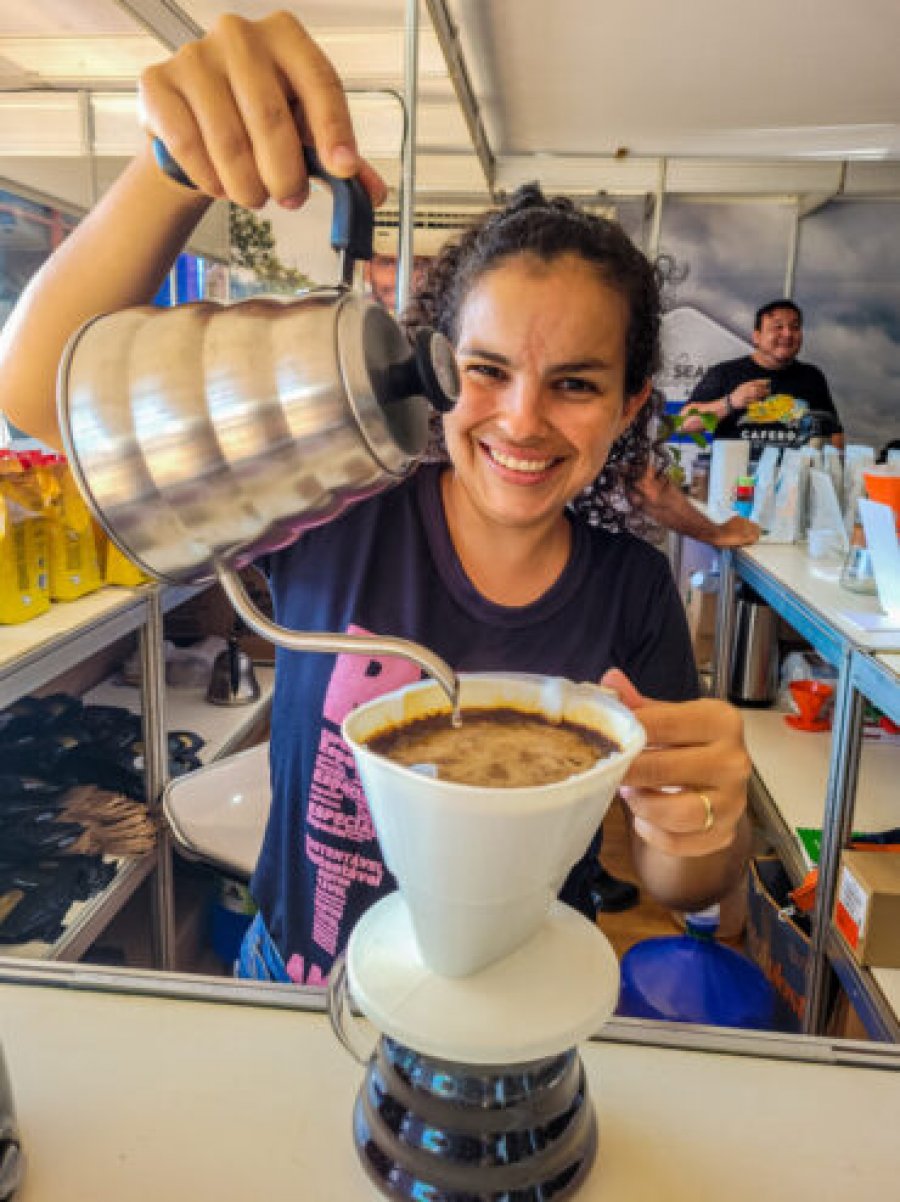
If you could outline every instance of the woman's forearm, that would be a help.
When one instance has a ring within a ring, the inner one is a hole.
[[[60,246],[30,282],[0,334],[0,408],[19,428],[51,445],[59,446],[55,399],[56,375],[62,352],[70,336],[86,321],[97,314],[150,301],[211,201],[173,183],[160,172],[147,148],[136,157],[97,205]]]

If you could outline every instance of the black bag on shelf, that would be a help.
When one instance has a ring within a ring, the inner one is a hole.
[[[61,764],[67,783],[87,785],[93,784],[116,793],[122,793],[134,800],[146,801],[146,791],[143,770],[143,757],[135,757],[126,750],[93,743],[72,748]]]
[[[0,822],[3,818],[4,797],[33,796],[46,798],[75,785],[94,785],[146,803],[145,759],[141,717],[124,708],[105,705],[82,705],[78,699],[59,694],[44,699],[24,698],[1,715],[10,719],[0,730]],[[197,754],[205,742],[195,731],[170,731],[167,738],[170,776],[177,777],[202,766]]]
[[[39,732],[45,734],[62,721],[70,719],[82,710],[81,700],[67,694],[60,693],[41,698],[27,696],[19,699],[0,713],[0,747],[23,738],[32,737]]]
[[[64,932],[64,919],[74,901],[87,901],[109,885],[116,875],[114,863],[105,863],[101,857],[72,855],[55,860],[48,860],[28,865],[0,863],[0,897],[21,892],[21,897],[0,924],[0,944],[20,944],[35,940],[47,943],[54,943]]]
[[[20,812],[33,807],[43,808],[54,804],[65,791],[64,787],[36,775],[20,775],[4,772],[0,774],[0,822],[10,813]]]
[[[0,822],[0,848],[7,859],[13,862],[25,862],[33,860],[44,860],[49,856],[65,855],[76,844],[85,830],[80,824],[59,820],[56,810],[36,812],[13,823]]]
[[[51,731],[25,736],[0,746],[0,755],[5,773],[14,773],[22,775],[33,774],[38,766],[43,780],[58,784],[76,783],[76,779],[71,775],[69,760],[70,754],[80,746],[85,736],[82,732],[66,732],[56,733]]]

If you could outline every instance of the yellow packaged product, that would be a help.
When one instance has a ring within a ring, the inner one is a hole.
[[[98,589],[102,582],[93,522],[64,458],[57,455],[34,456],[33,467],[40,489],[48,524],[49,577],[51,598],[56,601],[72,600]]]
[[[94,521],[94,532],[98,550],[102,578],[106,584],[127,587],[134,587],[148,582],[152,579],[146,574],[112,542],[100,526]]]
[[[34,479],[10,450],[0,452],[0,624],[18,624],[39,616],[50,608],[46,522],[42,511],[41,499]]]

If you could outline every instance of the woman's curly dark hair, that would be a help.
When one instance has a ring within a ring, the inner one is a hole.
[[[509,258],[528,253],[547,263],[567,254],[576,254],[594,266],[603,282],[620,292],[628,303],[629,317],[626,342],[625,393],[633,396],[660,367],[660,297],[656,271],[616,222],[585,212],[566,197],[547,198],[536,183],[520,187],[503,208],[486,212],[456,239],[446,244],[425,270],[401,319],[409,334],[424,326],[432,326],[456,344],[460,312],[467,295],[480,278]],[[573,508],[594,525],[645,533],[650,525],[639,510],[636,486],[651,465],[658,472],[668,463],[661,439],[654,436],[664,400],[656,389],[633,423],[613,444],[602,472],[573,502]],[[438,426],[435,454],[446,457]]]

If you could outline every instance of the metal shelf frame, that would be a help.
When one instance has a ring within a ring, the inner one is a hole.
[[[878,708],[888,715],[894,723],[900,725],[900,690],[898,677],[872,654],[864,652],[857,652],[853,656],[850,668],[852,687],[868,699]]]
[[[797,840],[778,806],[758,772],[754,769],[751,776],[749,791],[749,801],[750,807],[765,828],[786,871],[794,887],[800,884],[806,874],[806,864]]]
[[[871,1037],[900,1041],[900,1022],[869,973],[854,962],[835,935],[832,922],[842,850],[849,840],[854,812],[862,741],[863,706],[867,697],[895,721],[900,721],[900,689],[896,675],[873,655],[835,628],[823,613],[740,550],[723,552],[714,659],[713,686],[715,696],[726,697],[731,672],[737,581],[745,582],[838,671],[828,775],[822,824],[822,842],[807,980],[807,1003],[803,1030],[808,1034],[822,1034],[826,1018],[826,974],[830,964],[849,995]],[[753,785],[754,795],[779,844],[791,837],[780,818],[773,820],[778,805],[757,779]],[[796,867],[795,856],[788,856],[788,868]]]

